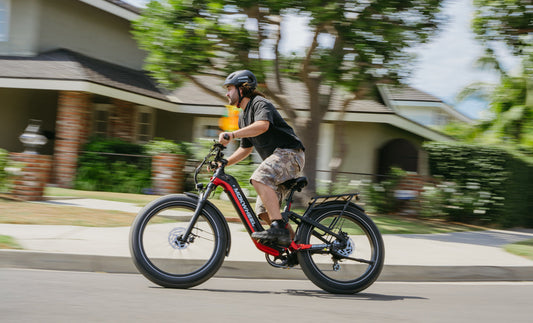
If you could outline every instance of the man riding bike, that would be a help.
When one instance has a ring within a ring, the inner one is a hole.
[[[280,184],[290,179],[300,176],[305,163],[304,146],[291,127],[284,120],[271,102],[265,98],[263,94],[256,90],[257,80],[254,74],[247,70],[240,70],[232,73],[225,79],[224,86],[227,90],[226,95],[230,104],[242,109],[238,123],[239,129],[232,132],[222,132],[219,136],[219,142],[225,146],[234,139],[241,138],[240,146],[228,159],[228,166],[237,163],[250,155],[254,147],[263,160],[259,166],[252,175],[250,181],[258,194],[256,205],[256,213],[261,219],[270,224],[270,228],[264,231],[252,233],[252,238],[268,241],[287,247],[291,241],[291,232],[288,224],[282,217],[280,210],[280,202],[284,193],[284,188]]]

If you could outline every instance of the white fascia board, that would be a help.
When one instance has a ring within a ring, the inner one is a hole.
[[[393,101],[395,106],[414,106],[421,107],[419,106],[426,107],[437,107],[442,108],[443,104],[442,102],[428,101],[406,101],[402,100],[400,101]]]
[[[355,113],[327,112],[323,121],[336,121],[340,120],[348,122],[362,122],[383,123],[388,124],[420,136],[430,140],[439,141],[450,141],[454,140],[445,135],[405,118],[393,113]]]
[[[129,21],[133,21],[138,19],[139,15],[131,11],[126,9],[104,0],[80,0],[80,1],[112,14],[120,17],[125,19]]]
[[[460,120],[467,123],[472,123],[473,120],[462,114],[448,105],[442,102],[420,101],[394,101],[394,105],[400,107],[400,106],[405,107],[435,107],[440,109]]]
[[[67,91],[76,91],[92,93],[126,101],[141,105],[147,106],[172,112],[181,113],[207,115],[223,115],[226,111],[225,106],[201,106],[181,104],[171,102],[127,91],[94,83],[86,81],[64,80],[25,79],[15,78],[0,78],[0,88],[10,88],[33,89]]]

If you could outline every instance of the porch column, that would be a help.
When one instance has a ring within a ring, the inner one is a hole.
[[[89,131],[90,103],[90,93],[67,91],[61,91],[59,95],[58,106],[58,110],[56,122],[56,140],[54,150],[54,183],[61,187],[68,188],[72,187],[76,172],[78,155],[81,147],[87,140]]]

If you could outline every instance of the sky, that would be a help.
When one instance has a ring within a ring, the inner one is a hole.
[[[474,66],[476,59],[482,55],[483,49],[475,39],[474,33],[469,29],[473,13],[472,0],[447,0],[444,5],[443,13],[449,15],[450,19],[446,27],[430,42],[411,49],[418,55],[411,76],[404,82],[418,89],[436,96],[470,118],[477,119],[482,117],[487,108],[487,102],[476,100],[470,100],[458,103],[456,99],[457,94],[468,84],[476,82],[498,82],[498,76],[493,72],[477,70]],[[306,17],[293,17],[285,23],[291,24],[293,30],[298,31],[288,35],[282,34],[283,44],[288,51],[303,49],[311,42],[311,33],[305,29]],[[502,48],[501,53],[504,66],[512,70],[518,66],[518,62]],[[134,5],[141,6],[149,0],[123,0]]]

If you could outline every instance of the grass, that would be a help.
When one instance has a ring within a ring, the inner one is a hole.
[[[117,211],[113,211],[81,208],[68,206],[39,203],[18,202],[0,198],[0,223],[52,225],[67,225],[105,227],[130,226],[136,214]],[[396,216],[374,215],[370,216],[383,234],[428,234],[478,230],[482,228],[467,225],[444,222],[412,219]],[[45,191],[46,196],[64,197],[89,198],[108,200],[132,203],[139,206],[143,206],[159,196],[151,195],[86,191],[48,187]],[[212,199],[211,201],[228,217],[238,217],[231,203],[227,201]]]
[[[4,235],[0,235],[0,249],[22,249],[22,248],[12,237]]]
[[[45,196],[58,197],[66,197],[83,198],[98,199],[121,202],[132,203],[138,206],[143,206],[153,200],[160,196],[154,195],[135,194],[125,193],[108,192],[92,191],[86,191],[70,189],[59,188],[53,187],[46,187],[44,193]]]
[[[533,239],[529,239],[529,240],[522,241],[515,243],[507,245],[504,248],[507,252],[527,258],[531,260],[533,260]]]

